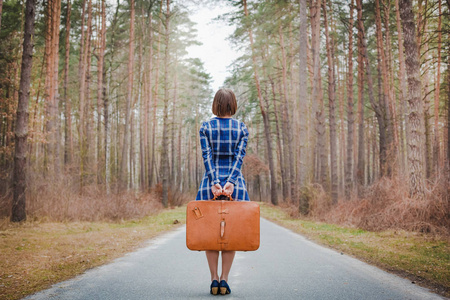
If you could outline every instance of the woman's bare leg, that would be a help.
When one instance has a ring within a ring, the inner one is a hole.
[[[209,266],[211,275],[211,281],[215,280],[219,280],[218,271],[218,267],[219,251],[205,251]]]
[[[236,252],[234,251],[222,251],[222,273],[220,279],[220,280],[224,280],[228,282],[228,277]]]

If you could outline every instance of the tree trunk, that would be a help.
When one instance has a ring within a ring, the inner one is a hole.
[[[386,132],[386,169],[385,167],[386,173],[383,175],[391,176],[396,174],[396,156],[397,150],[395,145],[393,120],[392,115],[392,109],[391,109],[393,100],[391,98],[388,77],[386,55],[384,49],[381,22],[381,15],[379,3],[379,0],[375,0],[375,11],[377,42],[377,50],[379,54],[381,73],[382,85],[383,91],[380,103],[380,107],[383,108]]]
[[[286,137],[287,145],[285,145],[288,152],[288,156],[284,158],[288,159],[289,165],[288,164],[289,170],[288,187],[290,195],[291,200],[297,205],[298,197],[297,193],[298,191],[296,182],[294,150],[293,146],[294,138],[292,132],[292,126],[291,118],[289,112],[290,108],[289,101],[290,97],[288,93],[287,66],[287,61],[285,47],[284,42],[284,38],[282,30],[282,24],[280,24],[279,27],[280,45],[282,57],[282,73],[283,91],[282,93],[284,102],[283,109],[283,122],[286,128]]]
[[[156,112],[159,95],[158,91],[159,85],[159,72],[161,57],[161,46],[162,24],[162,5],[163,1],[160,1],[160,7],[159,20],[158,33],[159,33],[158,40],[158,47],[156,67],[155,90],[155,95],[153,103],[153,107],[152,130],[152,145],[151,150],[152,148],[151,161],[151,168],[149,177],[150,187],[154,179],[153,178],[154,174],[157,174],[156,169],[155,151],[156,131],[157,124],[156,117]]]
[[[327,55],[328,67],[328,90],[329,116],[330,138],[330,157],[331,165],[330,163],[331,183],[331,193],[333,204],[337,204],[338,194],[337,162],[337,145],[336,122],[336,101],[335,82],[334,59],[334,47],[329,35],[328,21],[327,16],[327,9],[326,0],[324,0],[322,5],[324,17],[324,22],[326,42]]]
[[[318,182],[323,185],[326,190],[327,188],[327,167],[328,163],[326,154],[325,120],[321,82],[320,67],[320,16],[321,0],[315,0],[312,4],[310,10],[312,37],[312,45],[313,69],[314,75],[312,91],[312,100],[314,104],[316,137],[317,141],[315,146],[315,150],[317,161],[315,171],[316,175],[315,177]]]
[[[269,163],[269,168],[271,184],[271,201],[273,205],[278,205],[277,191],[276,176],[274,168],[273,156],[272,147],[272,142],[271,138],[270,125],[267,118],[267,114],[263,105],[262,97],[257,67],[255,51],[254,52],[253,36],[252,31],[249,26],[247,29],[250,41],[250,44],[252,52],[252,58],[255,84],[257,89],[257,93],[261,112],[263,118],[265,135],[266,141],[267,151]],[[247,1],[243,0],[244,10],[245,16],[248,17],[249,13],[247,7]]]
[[[70,24],[71,16],[71,0],[68,0],[67,5],[66,25],[65,48],[64,78],[64,89],[65,123],[65,128],[64,161],[65,165],[70,165],[72,162],[72,151],[73,147],[72,140],[72,130],[71,105],[71,101],[68,97],[67,92],[69,77],[70,39],[70,30],[71,22]]]
[[[357,185],[358,197],[362,197],[362,188],[365,184],[365,176],[364,145],[364,100],[363,96],[364,92],[364,64],[362,52],[362,40],[363,38],[361,29],[358,32],[358,84],[357,82],[358,88],[358,159],[356,175]],[[370,152],[370,147],[368,147],[366,152]],[[367,164],[371,164],[369,160],[367,160]]]
[[[366,43],[364,26],[362,16],[362,0],[356,0],[358,15],[358,25],[359,35],[361,46],[361,50],[366,72],[368,87],[369,100],[374,111],[378,122],[379,130],[380,134],[379,138],[380,150],[379,158],[380,162],[380,169],[384,170],[386,162],[385,160],[386,146],[386,139],[385,122],[383,114],[379,104],[376,104],[373,89],[373,82],[371,69],[371,65],[368,58],[367,43]]]
[[[284,200],[288,198],[288,190],[286,185],[287,179],[286,181],[285,176],[286,178],[283,157],[284,159],[283,153],[283,149],[281,143],[281,136],[279,122],[279,112],[278,114],[275,86],[273,81],[271,77],[269,75],[269,80],[271,84],[272,92],[272,96],[274,109],[275,123],[276,130],[277,144],[277,148],[279,156],[279,161],[281,180],[283,196]]]
[[[172,109],[171,140],[171,165],[170,180],[171,186],[172,186],[176,185],[177,181],[177,177],[175,163],[175,142],[177,115],[177,111],[176,107],[177,101],[177,75],[178,58],[176,53],[175,52],[174,84],[174,92],[172,105]]]
[[[404,51],[403,42],[403,33],[401,27],[399,7],[399,0],[395,0],[396,14],[396,22],[398,38],[399,68],[399,77],[400,87],[399,85],[400,91],[399,95],[400,97],[399,101],[400,103],[401,111],[403,111],[406,104],[407,94],[406,74],[405,67]],[[402,162],[404,167],[406,168],[405,151],[402,151]],[[401,119],[401,124],[403,124],[404,114],[402,114]],[[404,143],[402,139],[401,144],[403,148]],[[408,130],[406,127],[406,133]],[[407,128],[407,123],[406,126]]]
[[[46,9],[47,13],[46,19],[45,48],[46,71],[46,75],[44,93],[45,102],[46,124],[45,130],[47,142],[45,145],[44,162],[44,174],[48,174],[49,170],[54,168],[51,162],[53,158],[53,133],[52,135],[53,127],[52,105],[53,99],[53,94],[54,90],[52,88],[53,82],[52,78],[54,74],[54,70],[53,66],[54,60],[53,58],[55,50],[53,46],[53,20],[54,16],[53,9],[56,0],[48,0]]]
[[[106,1],[102,0],[101,11],[101,29],[99,35],[99,45],[97,67],[97,131],[97,161],[99,165],[97,168],[97,183],[100,183],[102,180],[102,161],[101,157],[102,142],[101,133],[102,131],[101,122],[103,98],[103,88],[104,60],[104,56],[106,45]]]
[[[149,36],[149,55],[148,60],[149,58],[148,69],[148,80],[147,78],[148,84],[147,92],[148,98],[146,103],[145,124],[145,141],[147,169],[147,181],[146,185],[149,190],[151,186],[151,181],[150,181],[152,169],[151,161],[150,157],[151,157],[152,146],[150,142],[150,122],[149,117],[152,110],[152,103],[154,100],[152,88],[152,83],[153,61],[153,36],[152,19],[152,15],[151,11],[148,15],[149,31],[150,31]]]
[[[299,0],[299,16],[300,20],[299,33],[299,93],[299,110],[298,114],[299,124],[299,139],[300,143],[299,148],[299,159],[298,163],[299,177],[299,185],[301,189],[306,183],[306,165],[307,161],[306,156],[307,144],[307,124],[306,119],[308,107],[307,106],[308,101],[307,86],[308,71],[307,70],[307,51],[308,53],[307,44],[307,9],[306,0]],[[300,202],[300,210],[304,211],[306,203]]]
[[[128,157],[129,149],[130,131],[131,107],[132,97],[133,79],[134,57],[134,26],[135,8],[135,4],[134,0],[130,0],[130,31],[129,46],[128,67],[127,71],[128,77],[127,93],[126,104],[126,117],[125,122],[123,142],[122,149],[122,155],[119,180],[120,190],[126,190],[128,185],[127,180],[127,175]]]
[[[53,22],[53,39],[54,57],[53,70],[54,74],[52,79],[53,81],[52,87],[54,91],[53,92],[52,110],[53,120],[53,134],[54,160],[54,170],[55,174],[60,174],[60,135],[61,129],[60,124],[59,97],[59,47],[60,27],[61,5],[61,0],[56,0],[55,6]]]
[[[439,144],[440,146],[439,139],[439,112],[440,80],[441,56],[442,25],[441,18],[442,13],[441,0],[438,0],[438,13],[439,11],[438,20],[438,25],[437,34],[438,32],[437,58],[436,83],[434,99],[434,133],[433,154],[434,168],[436,175],[440,173],[440,161]],[[450,76],[448,73],[447,76]]]
[[[352,177],[353,165],[352,163],[353,159],[353,147],[354,117],[353,108],[354,104],[353,97],[353,25],[354,21],[353,18],[354,0],[351,0],[349,26],[348,59],[347,86],[347,150],[346,157],[345,180],[345,193],[348,198],[353,187],[353,175]]]
[[[423,136],[424,132],[423,119],[423,105],[421,95],[420,66],[418,54],[418,47],[416,42],[414,17],[411,0],[400,0],[400,14],[402,21],[402,25],[404,36],[406,70],[408,78],[408,108],[409,136],[408,145],[409,151],[408,156],[409,178],[410,196],[420,199],[423,199],[425,191],[424,174],[423,170],[424,164],[424,158],[423,151],[424,145]]]
[[[169,177],[169,173],[168,142],[168,115],[169,93],[169,52],[170,16],[170,0],[166,0],[167,9],[165,19],[165,38],[164,73],[164,97],[163,120],[162,145],[161,160],[161,164],[162,192],[162,203],[164,207],[168,207],[168,199]]]
[[[88,13],[87,28],[85,45],[86,53],[85,52],[87,65],[86,64],[85,91],[85,98],[86,102],[84,108],[85,122],[81,126],[85,126],[84,131],[85,134],[84,139],[84,148],[85,152],[84,159],[85,176],[92,174],[92,170],[93,166],[91,155],[92,140],[91,123],[93,118],[91,106],[91,95],[90,91],[91,73],[92,54],[91,50],[92,28],[92,19],[93,15],[92,10],[92,0],[88,1]]]
[[[1,31],[1,26],[2,12],[3,0],[0,0],[0,33]]]
[[[26,178],[27,172],[26,166],[27,152],[28,122],[28,109],[30,92],[33,48],[34,25],[35,19],[35,0],[26,0],[24,36],[19,91],[18,107],[16,114],[15,139],[14,171],[13,176],[13,196],[11,222],[18,222],[26,220],[26,190],[27,182]],[[1,8],[0,13],[1,16]]]

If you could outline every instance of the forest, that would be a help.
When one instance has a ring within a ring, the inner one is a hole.
[[[235,26],[235,31],[227,40],[245,53],[230,65],[231,74],[222,85],[236,92],[239,109],[234,117],[247,124],[250,134],[243,170],[251,200],[289,207],[292,215],[314,217],[375,230],[394,227],[425,232],[435,231],[449,234],[449,180],[450,22],[450,2],[440,0],[263,0],[214,0],[219,4],[232,6],[232,10],[216,17],[216,21]],[[201,123],[211,117],[212,98],[211,75],[206,71],[201,58],[187,58],[187,48],[198,43],[191,7],[184,1],[135,0],[110,2],[103,0],[0,0],[0,218],[16,221],[44,217],[54,220],[77,220],[116,219],[146,215],[157,205],[177,206],[193,199],[204,171],[198,134]],[[201,0],[192,0],[193,5],[203,5]]]

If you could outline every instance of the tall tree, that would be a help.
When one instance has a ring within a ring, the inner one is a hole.
[[[299,171],[300,169],[299,178],[299,184],[301,188],[304,185],[306,180],[305,168],[306,164],[306,156],[307,138],[306,140],[307,126],[306,119],[308,98],[307,89],[307,43],[307,9],[306,0],[299,0],[299,16],[300,20],[299,29],[299,84],[298,88],[299,90],[298,98],[299,106],[298,116],[300,129],[299,136],[300,145],[299,146]]]
[[[327,13],[327,7],[326,0],[324,0],[322,5],[324,17],[324,22],[326,42],[327,55],[328,69],[328,93],[329,115],[330,149],[330,157],[331,165],[330,163],[331,183],[331,193],[333,204],[337,203],[338,194],[337,161],[337,155],[336,112],[336,93],[334,53],[334,46],[329,33],[329,29]]]
[[[386,131],[386,124],[383,112],[379,104],[375,100],[373,86],[373,80],[372,76],[371,65],[369,61],[369,57],[367,47],[364,25],[362,15],[362,0],[356,0],[359,36],[362,56],[365,68],[368,87],[369,100],[372,107],[375,113],[377,119],[379,130],[379,158],[380,164],[381,174],[384,175],[386,171],[386,155],[387,150]]]
[[[72,141],[72,131],[71,102],[68,98],[69,69],[70,41],[71,17],[71,0],[67,0],[66,24],[65,47],[64,74],[63,96],[64,102],[64,115],[65,126],[64,153],[64,161],[65,165],[71,164],[72,160],[72,148],[73,150]]]
[[[354,115],[353,108],[354,104],[353,97],[353,22],[354,0],[351,0],[350,9],[349,27],[348,52],[348,61],[347,84],[347,145],[345,175],[345,192],[347,197],[349,196],[352,189],[353,177],[352,175],[353,171],[353,149]]]
[[[438,36],[437,47],[437,59],[436,82],[434,100],[434,134],[433,153],[434,169],[437,174],[439,171],[439,161],[440,157],[439,152],[439,110],[440,86],[441,60],[442,24],[442,9],[441,0],[438,0],[438,25],[437,32]],[[450,76],[448,73],[447,76]]]
[[[400,111],[404,112],[404,109],[406,107],[407,93],[406,71],[404,53],[403,38],[403,34],[401,26],[400,12],[399,5],[399,0],[395,0],[396,16],[396,25],[398,37],[398,49],[399,71],[398,75],[399,79],[399,86],[400,90],[399,97],[400,107]],[[401,120],[401,124],[403,124],[403,117],[404,113],[403,112]],[[405,157],[404,151],[402,151],[402,157]],[[402,139],[401,145],[405,145]],[[403,164],[405,168],[405,163],[403,158]],[[406,127],[409,125],[406,123]],[[400,132],[403,133],[403,130]],[[408,130],[405,131],[408,132]]]
[[[269,167],[271,186],[271,203],[277,206],[278,200],[276,178],[274,167],[272,145],[272,141],[269,123],[267,113],[264,107],[263,102],[256,60],[256,57],[253,40],[253,34],[252,29],[248,25],[247,30],[249,38],[252,55],[253,69],[255,85],[256,85],[258,99],[262,117],[263,117],[265,137],[266,140],[267,152],[269,163]],[[247,1],[243,0],[244,9],[244,13],[247,18],[249,17],[249,14],[247,6]]]
[[[103,98],[103,91],[104,57],[106,45],[106,5],[105,0],[101,0],[101,13],[100,11],[101,18],[101,28],[99,33],[98,42],[98,50],[97,73],[97,161],[101,162],[101,151],[102,147],[101,142],[101,126],[102,122],[101,122]],[[100,183],[101,181],[102,168],[99,166],[97,169],[97,183]]]
[[[307,156],[306,158],[307,150],[307,122],[306,117],[308,113],[308,109],[307,76],[308,78],[307,69],[307,54],[308,50],[307,43],[308,45],[307,32],[307,9],[306,0],[299,0],[299,16],[300,20],[299,31],[299,84],[298,88],[299,92],[298,96],[299,108],[297,119],[299,120],[299,157],[298,161],[299,179],[299,185],[301,189],[306,183],[307,178],[306,174],[307,170]],[[299,203],[299,208],[302,213],[306,213],[308,203],[306,197],[300,196]]]
[[[3,0],[0,0],[0,33],[1,31],[1,24],[2,12],[3,4]]]
[[[405,58],[408,81],[408,117],[407,121],[409,124],[408,155],[409,183],[410,196],[415,197],[419,199],[423,199],[425,191],[424,172],[424,143],[423,136],[424,132],[423,115],[423,105],[421,95],[420,66],[417,42],[416,37],[416,28],[411,0],[400,0],[400,14],[402,21],[402,27],[404,35]]]
[[[169,43],[170,39],[169,35],[170,31],[170,0],[166,0],[166,4],[167,8],[165,18],[165,38],[164,73],[164,98],[163,121],[162,144],[161,167],[162,189],[162,203],[164,207],[168,207],[168,197],[169,175],[170,169],[169,171],[168,144],[168,119],[169,85]]]
[[[128,79],[127,90],[125,120],[124,132],[122,150],[122,155],[120,171],[120,189],[123,190],[128,187],[127,180],[127,169],[129,153],[130,139],[130,129],[131,109],[133,85],[133,81],[134,55],[134,32],[135,4],[134,0],[130,0],[130,31],[128,57],[128,66],[127,71]]]
[[[14,164],[13,185],[14,185],[11,221],[18,222],[26,220],[26,209],[27,163],[27,148],[28,126],[28,111],[30,92],[33,49],[34,24],[35,20],[35,0],[26,0],[25,21],[23,45],[20,82],[19,89],[19,94],[15,132],[15,149]]]
[[[294,152],[293,147],[294,141],[292,133],[292,125],[290,119],[290,115],[289,110],[290,110],[288,89],[287,74],[287,61],[285,47],[284,42],[284,38],[282,30],[282,25],[280,22],[279,29],[280,45],[282,57],[281,56],[282,66],[282,83],[283,88],[282,92],[283,104],[283,123],[285,130],[285,148],[288,155],[285,158],[288,165],[287,169],[289,176],[287,185],[289,192],[288,198],[296,202],[297,200],[297,188],[295,170],[295,163]]]

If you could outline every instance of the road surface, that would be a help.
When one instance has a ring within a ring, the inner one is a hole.
[[[214,297],[225,297],[229,299],[302,299],[310,300],[339,299],[347,300],[356,299],[445,299],[400,277],[388,273],[348,256],[318,245],[299,235],[261,218],[261,248],[255,252],[238,252],[231,271],[229,282],[232,293],[226,296],[213,296],[209,294],[210,277],[205,254],[188,250],[185,245],[185,226],[181,227],[148,242],[147,246],[103,266],[91,270],[73,279],[55,285],[51,288],[25,298],[29,300],[46,300],[53,299],[70,300],[74,299],[87,300],[104,300],[119,299],[123,300],[160,299],[210,299]]]

